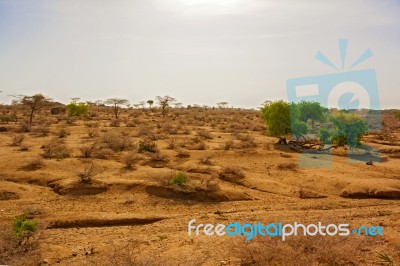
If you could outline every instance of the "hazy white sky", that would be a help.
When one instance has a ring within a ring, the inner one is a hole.
[[[72,97],[79,97],[83,100],[94,100],[115,97],[127,98],[133,103],[153,98],[158,95],[171,95],[184,104],[205,104],[212,105],[220,101],[228,101],[231,105],[243,107],[256,107],[268,99],[286,99],[286,80],[295,77],[309,76],[338,72],[314,59],[315,55],[319,49],[335,63],[341,65],[337,40],[341,38],[349,39],[347,62],[353,62],[369,47],[375,55],[352,70],[374,68],[377,74],[381,105],[385,108],[400,107],[398,95],[400,80],[399,70],[400,54],[400,2],[393,0],[380,1],[352,0],[323,1],[319,0],[292,1],[263,0],[80,0],[0,0],[0,92],[0,102],[10,102],[9,94],[29,94],[41,92],[59,101],[65,102]]]

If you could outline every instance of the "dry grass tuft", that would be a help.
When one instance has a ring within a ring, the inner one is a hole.
[[[234,166],[227,166],[223,168],[219,175],[219,178],[225,181],[233,183],[240,184],[242,183],[245,177],[245,175],[242,169],[238,167]]]
[[[44,152],[42,156],[45,158],[51,158],[62,159],[66,158],[70,156],[70,151],[61,139],[55,138],[43,146],[43,148]]]
[[[132,151],[128,153],[124,156],[123,161],[125,165],[126,169],[136,169],[136,165],[142,158],[137,153]]]
[[[21,145],[23,142],[25,138],[25,135],[21,134],[16,134],[12,136],[12,139],[11,146],[21,146]]]
[[[33,171],[41,169],[44,167],[44,163],[42,158],[38,157],[36,158],[30,159],[27,163],[27,164],[22,167],[22,170],[29,171]]]
[[[92,161],[84,166],[84,169],[80,172],[78,174],[79,179],[81,183],[87,184],[91,184],[93,180],[93,178],[101,172],[101,171]]]

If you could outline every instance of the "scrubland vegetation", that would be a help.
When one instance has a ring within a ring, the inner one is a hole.
[[[31,96],[21,96],[10,105],[0,105],[0,146],[0,202],[2,235],[0,239],[0,264],[21,265],[59,264],[64,265],[158,265],[161,260],[167,265],[289,265],[295,263],[302,265],[392,265],[400,259],[400,245],[399,241],[400,217],[397,205],[400,194],[399,164],[400,144],[400,121],[395,111],[382,111],[383,128],[379,131],[373,131],[375,124],[367,124],[357,112],[328,110],[313,102],[289,103],[281,101],[266,103],[260,110],[229,108],[227,102],[218,102],[217,107],[199,106],[184,106],[169,95],[131,105],[126,99],[111,99],[87,103],[76,98],[66,105],[54,102],[48,97],[38,94]],[[242,239],[204,237],[188,238],[186,231],[187,222],[190,218],[205,222],[221,223],[237,221],[249,222],[285,220],[303,222],[334,221],[370,225],[380,224],[385,227],[385,236],[380,238],[323,238],[297,237],[284,242],[268,238],[257,238],[250,243]],[[299,163],[299,152],[310,151],[330,157],[334,165],[328,169],[303,169]],[[372,154],[362,148],[367,144],[382,153],[382,163],[371,165],[348,162],[345,156],[352,150],[365,151],[364,157]]]

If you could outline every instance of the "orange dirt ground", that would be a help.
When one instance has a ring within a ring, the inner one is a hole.
[[[67,125],[63,115],[50,116],[45,111],[35,116],[31,132],[19,133],[22,122],[3,124],[8,130],[0,133],[0,225],[3,233],[0,243],[0,264],[25,265],[293,265],[380,265],[383,259],[379,254],[387,255],[393,263],[400,262],[400,123],[390,111],[383,112],[384,131],[365,136],[363,142],[382,151],[382,162],[369,165],[348,161],[344,150],[334,152],[332,168],[320,169],[301,168],[298,164],[299,154],[282,145],[276,145],[277,138],[268,137],[258,111],[233,109],[170,109],[164,118],[158,110],[123,109],[118,127],[111,127],[113,113],[104,107],[86,120],[77,120]],[[237,221],[244,223],[268,222],[331,223],[349,223],[351,227],[378,225],[384,228],[384,236],[368,237],[364,236],[330,237],[293,236],[284,241],[269,237],[257,237],[247,242],[244,237],[188,236],[187,226],[190,219],[196,219],[198,223],[227,223]],[[14,238],[11,231],[14,217],[26,212],[40,223],[38,231],[22,241]],[[70,153],[66,158],[41,158],[52,139],[63,143]],[[145,140],[155,141],[159,153],[138,153],[138,143]],[[189,178],[185,186],[169,185],[168,181],[180,170]],[[91,184],[80,183],[80,174],[92,164],[94,175]],[[103,144],[106,138],[116,141],[123,140],[121,151],[114,151]],[[95,151],[84,159],[81,149],[95,143],[102,143],[92,149],[103,151],[97,156]],[[130,155],[135,157],[135,167],[126,167],[125,160]],[[21,144],[12,145],[14,135],[25,135]],[[226,168],[233,169],[233,178],[223,179]],[[65,129],[68,134],[60,139],[60,129]]]

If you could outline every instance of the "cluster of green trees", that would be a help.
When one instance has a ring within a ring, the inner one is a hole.
[[[281,100],[273,102],[266,102],[261,111],[262,118],[266,123],[269,136],[282,136],[291,134],[298,140],[306,135],[311,130],[316,131],[315,123],[319,122],[320,126],[318,133],[320,139],[322,143],[327,144],[333,143],[334,145],[341,146],[347,145],[350,147],[355,147],[360,144],[361,137],[368,132],[368,127],[366,122],[356,115],[343,110],[331,115],[327,108],[323,107],[317,102],[303,101],[299,103],[288,103]]]

